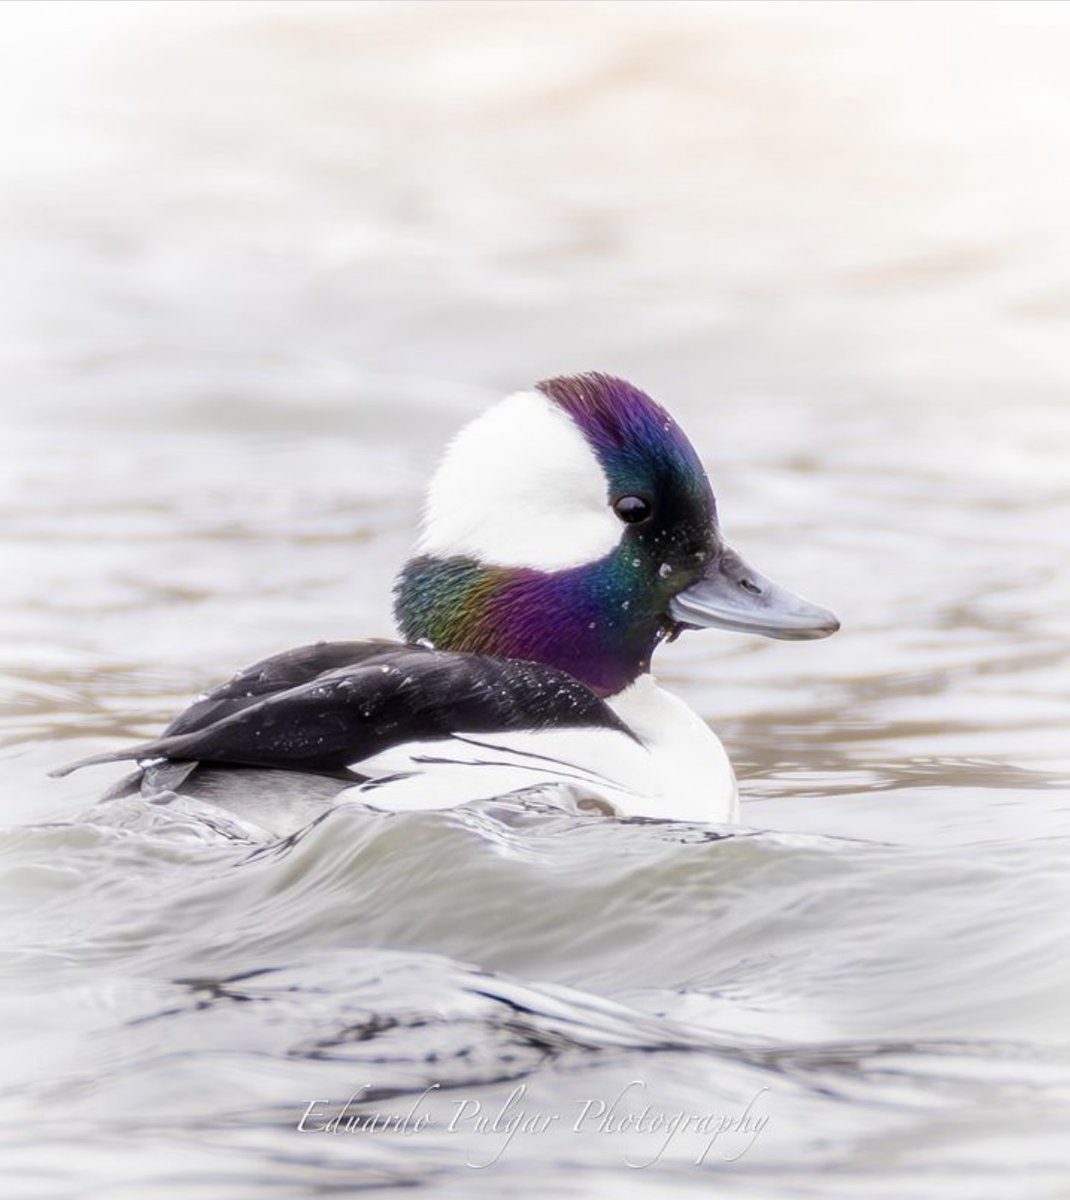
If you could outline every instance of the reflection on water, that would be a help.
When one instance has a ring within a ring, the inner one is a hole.
[[[8,691],[0,722],[10,820],[0,901],[16,926],[4,941],[4,1170],[24,1195],[282,1195],[430,1183],[444,1194],[800,1195],[821,1170],[821,1195],[1063,1195],[1068,1171],[1066,876],[1070,625],[1067,577],[1070,263],[1070,22],[1060,5],[444,5],[7,6],[4,22],[0,241],[11,285],[2,299],[0,666]],[[844,630],[819,646],[695,634],[662,651],[661,674],[719,729],[743,780],[745,830],[731,837],[687,826],[612,821],[508,802],[445,815],[337,813],[278,846],[186,816],[115,805],[92,825],[79,819],[108,773],[46,780],[54,765],[152,734],[194,691],[264,653],[310,640],[387,632],[390,578],[408,551],[425,475],[448,432],[500,392],[554,373],[595,367],[630,376],[672,406],[708,461],[731,539],[774,576],[836,609]],[[711,1150],[702,1135],[571,1127],[584,1103],[608,1105],[637,1079],[650,1109],[740,1119]],[[294,1128],[311,1099],[340,1103],[366,1084],[356,1112],[398,1111],[422,1095],[431,1122],[417,1134],[303,1135]],[[560,1120],[511,1140],[487,1169],[501,1135],[449,1122],[467,1101],[495,1114],[523,1084],[522,1109]]]

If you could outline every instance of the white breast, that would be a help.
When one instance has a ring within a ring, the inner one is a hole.
[[[732,769],[720,741],[682,701],[657,687],[648,675],[608,702],[640,740],[617,731],[602,729],[566,729],[493,734],[460,732],[449,738],[400,745],[352,766],[373,781],[344,792],[342,797],[389,810],[446,808],[472,800],[489,799],[520,789],[558,783],[575,794],[604,800],[622,815],[711,822],[734,821],[738,816],[736,785]]]
[[[652,674],[645,674],[619,694],[609,699],[608,704],[635,733],[647,749],[652,775],[649,789],[664,807],[661,813],[648,812],[643,815],[663,815],[679,819],[712,822],[736,822],[739,818],[738,790],[732,766],[720,741],[704,721],[679,698],[657,686]]]

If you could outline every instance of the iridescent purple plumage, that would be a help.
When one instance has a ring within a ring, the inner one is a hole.
[[[644,392],[625,380],[595,371],[579,375],[558,377],[540,382],[535,387],[565,411],[582,431],[605,470],[611,491],[620,491],[663,483],[676,490],[683,487],[694,501],[712,506],[713,499],[705,471],[692,444],[669,413]]]
[[[605,696],[619,691],[649,669],[652,651],[673,625],[667,615],[671,598],[702,575],[716,543],[716,514],[712,492],[697,453],[671,416],[642,391],[621,379],[598,373],[549,379],[537,385],[539,391],[568,414],[585,437],[605,473],[607,508],[618,496],[639,495],[651,501],[652,515],[640,524],[622,524],[619,544],[597,561],[553,571],[481,563],[469,558],[420,557],[407,563],[397,582],[395,608],[402,633],[411,641],[426,637],[437,647],[542,662],[569,672]]]

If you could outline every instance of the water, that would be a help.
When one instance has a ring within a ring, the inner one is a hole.
[[[1067,15],[1061,6],[221,5],[7,8],[3,15],[3,495],[0,661],[10,695],[0,728],[6,770],[3,1153],[8,1192],[21,1196],[287,1196],[425,1185],[440,1196],[1065,1196],[1070,1188],[1070,972],[1067,955],[1070,424]],[[615,822],[532,803],[394,816],[340,810],[282,845],[127,805],[85,821],[110,772],[47,780],[52,766],[151,734],[195,692],[262,654],[313,639],[388,632],[390,578],[408,551],[425,476],[448,432],[508,388],[590,366],[630,376],[669,404],[709,462],[729,537],[770,575],[836,609],[845,627],[829,643],[794,645],[696,633],[661,651],[660,674],[719,730],[742,779],[745,827],[734,834],[671,823]],[[354,1092],[364,1131],[322,1129]]]

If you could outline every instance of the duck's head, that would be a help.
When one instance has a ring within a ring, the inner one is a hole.
[[[430,484],[418,554],[404,566],[395,586],[395,611],[401,632],[409,641],[428,640],[439,648],[538,661],[563,669],[606,696],[616,693],[647,671],[656,644],[684,629],[718,627],[788,639],[822,638],[839,628],[835,616],[754,572],[721,538],[713,492],[695,449],[669,414],[642,391],[621,379],[595,373],[548,380],[498,403],[462,430],[450,444]]]

